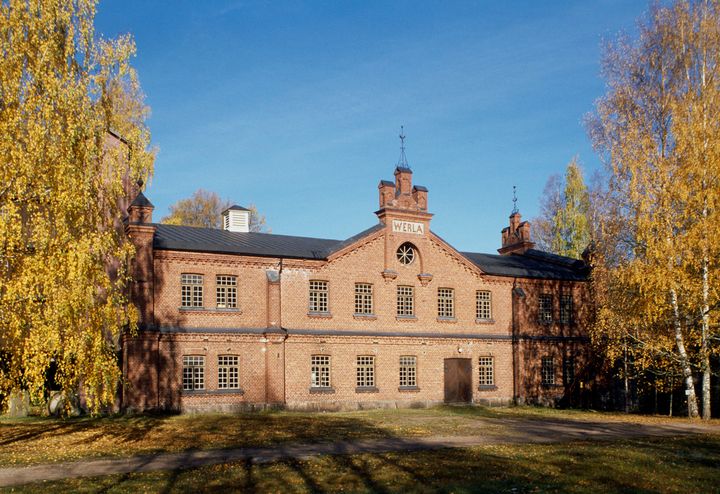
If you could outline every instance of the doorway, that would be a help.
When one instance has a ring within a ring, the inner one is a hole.
[[[472,400],[472,363],[471,359],[461,358],[450,358],[444,360],[444,399],[445,403],[470,403]]]

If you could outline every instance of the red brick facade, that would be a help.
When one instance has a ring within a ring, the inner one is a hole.
[[[587,349],[584,327],[589,315],[586,283],[580,279],[549,275],[553,264],[546,259],[542,276],[521,276],[502,266],[494,275],[431,232],[426,188],[412,186],[412,171],[398,167],[395,182],[380,182],[379,225],[315,258],[249,253],[242,251],[220,253],[195,247],[169,249],[153,247],[158,227],[151,222],[152,206],[144,199],[131,205],[127,233],[137,247],[132,295],[141,313],[140,335],[123,338],[123,367],[127,383],[123,395],[123,407],[128,410],[167,409],[186,411],[217,410],[228,411],[277,405],[297,409],[346,409],[382,406],[421,406],[458,400],[490,404],[517,402],[555,403],[563,399],[571,400],[581,385]],[[496,263],[512,258],[522,268],[530,243],[530,225],[515,214],[502,235],[501,256],[484,256]],[[218,276],[236,276],[237,307],[227,308],[218,296]],[[188,287],[198,307],[182,307],[182,275],[200,275],[201,299]],[[398,315],[398,287],[412,287],[413,315]],[[371,314],[356,314],[356,286],[360,282],[370,292]],[[477,319],[477,291],[489,292],[491,317]],[[310,305],[311,280],[326,288],[327,304]],[[409,241],[415,253],[411,263],[401,264],[396,251]],[[224,356],[238,357],[236,369],[218,368]],[[266,234],[235,234],[243,243],[247,237],[261,246]],[[329,377],[323,366],[312,369],[313,355],[328,363]],[[220,388],[229,373],[237,372],[237,381]],[[439,316],[439,293],[449,300]],[[540,313],[540,295],[545,295],[545,320]],[[359,370],[358,362],[372,362]],[[401,387],[401,359],[404,363]]]

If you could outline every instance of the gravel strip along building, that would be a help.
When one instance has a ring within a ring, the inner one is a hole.
[[[223,212],[223,229],[208,229],[152,223],[153,204],[140,192],[129,207],[125,231],[136,247],[131,296],[141,315],[139,334],[123,338],[123,370],[128,384],[123,388],[122,405],[125,410],[232,411],[276,406],[308,410],[340,410],[373,407],[412,407],[446,403],[506,404],[511,402],[551,404],[578,401],[590,379],[585,370],[589,349],[586,327],[591,311],[585,262],[534,250],[529,223],[514,209],[501,235],[499,254],[459,252],[432,231],[427,188],[412,183],[412,170],[401,164],[394,171],[395,181],[379,181],[378,223],[344,241],[248,232],[249,211],[236,205]]]

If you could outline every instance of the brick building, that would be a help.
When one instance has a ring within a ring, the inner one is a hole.
[[[126,232],[137,247],[132,295],[142,317],[139,334],[123,338],[123,370],[127,380],[123,393],[123,407],[128,410],[167,409],[186,411],[211,410],[229,411],[275,405],[296,409],[341,409],[381,406],[422,406],[445,402],[500,404],[515,402],[555,403],[578,398],[588,351],[585,329],[589,314],[585,263],[534,250],[529,226],[516,210],[511,214],[498,255],[459,252],[431,230],[427,188],[412,184],[412,170],[398,165],[394,181],[380,181],[378,224],[344,241],[248,232],[249,211],[235,206],[224,212],[223,230],[152,224],[153,205],[140,192],[130,206]]]

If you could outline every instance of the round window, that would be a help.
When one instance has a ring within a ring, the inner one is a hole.
[[[409,265],[414,261],[416,254],[414,245],[408,242],[406,242],[399,247],[396,253],[397,258],[400,263],[404,265]]]

